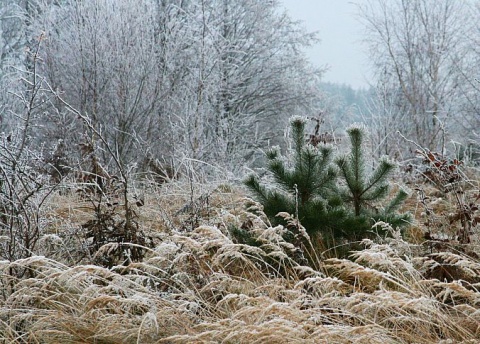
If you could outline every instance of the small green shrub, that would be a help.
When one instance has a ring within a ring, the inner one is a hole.
[[[374,205],[385,199],[390,193],[390,184],[388,180],[395,168],[394,162],[385,157],[379,160],[376,167],[371,174],[367,174],[367,166],[364,154],[364,138],[366,134],[364,128],[357,126],[353,126],[346,131],[350,139],[351,149],[350,153],[339,157],[334,161],[339,168],[339,174],[343,181],[343,186],[339,187],[340,195],[346,206],[348,206],[357,220],[357,227],[343,229],[351,234],[347,236],[352,239],[359,236],[360,240],[372,226],[372,218],[375,222],[380,221],[389,223],[394,227],[401,227],[408,224],[409,214],[397,214],[396,212],[409,195],[401,188],[396,194],[392,200],[382,208],[375,207]]]
[[[279,149],[275,148],[267,152],[268,165],[267,167],[273,178],[276,188],[269,188],[261,184],[257,176],[251,174],[244,183],[264,207],[264,211],[274,225],[281,224],[285,225],[284,220],[276,216],[280,212],[287,212],[297,217],[310,235],[315,235],[335,227],[345,218],[345,211],[342,206],[342,201],[339,196],[336,187],[337,172],[332,163],[333,151],[330,146],[323,145],[315,147],[305,143],[305,120],[297,117],[291,120],[293,148],[291,161],[281,155]]]
[[[333,150],[331,146],[325,145],[314,146],[306,142],[305,130],[306,120],[295,116],[291,121],[293,148],[289,157],[282,156],[277,148],[266,152],[268,163],[267,168],[273,180],[271,187],[261,183],[257,176],[251,175],[246,179],[245,184],[255,197],[264,207],[264,211],[272,223],[286,225],[284,220],[276,215],[281,212],[288,212],[298,219],[311,237],[322,239],[324,245],[328,248],[343,241],[350,242],[371,236],[371,228],[375,221],[384,221],[398,227],[407,223],[408,215],[395,213],[408,194],[401,189],[388,205],[381,210],[373,208],[372,204],[384,199],[389,194],[389,184],[387,180],[394,168],[394,164],[386,159],[381,160],[377,168],[371,175],[367,177],[365,161],[363,155],[363,140],[364,132],[359,128],[352,128],[348,130],[352,147],[350,154],[336,158],[333,165]]]

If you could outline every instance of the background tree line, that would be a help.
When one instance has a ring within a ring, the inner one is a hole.
[[[37,145],[47,145],[53,151],[61,146],[65,161],[81,155],[77,145],[86,141],[93,142],[100,156],[104,150],[102,144],[81,120],[68,110],[68,105],[89,117],[92,124],[116,150],[122,163],[144,169],[153,160],[176,165],[185,158],[212,164],[227,165],[233,169],[255,160],[257,148],[279,139],[275,133],[282,131],[290,115],[314,112],[318,104],[318,79],[322,72],[312,67],[301,50],[315,41],[314,35],[305,32],[281,10],[280,1],[226,0],[99,0],[90,1],[10,0],[0,9],[1,27],[0,55],[2,91],[2,122],[5,132],[18,126],[19,100],[11,96],[24,87],[15,81],[32,71],[29,52],[39,47],[37,72],[47,84],[42,107],[37,109],[32,127],[32,140]],[[103,163],[109,164],[108,155],[102,154]],[[64,102],[58,100],[53,94],[60,95]]]
[[[319,82],[322,72],[307,61],[301,49],[316,42],[316,36],[306,32],[283,11],[280,1],[226,0],[4,0],[0,9],[0,106],[3,131],[9,133],[20,127],[22,107],[26,101],[19,96],[27,87],[20,81],[32,72],[32,54],[39,48],[35,71],[45,83],[30,119],[28,141],[36,147],[43,147],[45,156],[71,166],[83,154],[78,145],[89,141],[104,165],[112,165],[103,143],[75,114],[68,110],[68,105],[86,115],[118,155],[122,163],[145,172],[154,161],[178,167],[186,159],[237,169],[245,164],[255,164],[261,148],[284,142],[282,135],[290,116],[301,115],[329,118],[323,129],[330,131],[341,131],[353,122],[363,121],[371,129],[373,154],[379,156],[386,154],[404,160],[413,156],[415,150],[399,134],[429,149],[443,149],[450,139],[467,147],[477,145],[479,118],[478,110],[478,5],[476,1],[432,0],[370,0],[358,6],[360,18],[365,24],[374,74],[371,89],[355,91],[348,87]]]
[[[466,147],[478,148],[478,129],[480,124],[478,68],[480,56],[478,52],[480,7],[478,1],[432,0],[369,0],[363,5],[359,5],[359,16],[365,25],[366,33],[365,40],[368,46],[374,74],[372,93],[367,119],[373,130],[378,154],[388,154],[401,159],[411,158],[414,153],[415,147],[407,142],[398,133],[430,150],[435,150],[444,154],[449,142],[453,141]]]

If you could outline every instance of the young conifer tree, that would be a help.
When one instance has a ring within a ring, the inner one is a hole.
[[[258,201],[263,204],[265,213],[273,224],[284,224],[282,219],[276,216],[280,212],[287,212],[297,217],[310,235],[324,234],[329,235],[332,230],[340,228],[346,213],[342,206],[342,202],[338,195],[336,187],[337,172],[332,164],[333,152],[331,146],[321,145],[314,147],[305,141],[305,132],[306,118],[294,117],[290,120],[293,145],[291,161],[281,155],[278,148],[273,149],[267,152],[268,163],[267,167],[276,186],[269,188],[261,184],[255,175],[250,175],[244,183],[255,196]]]
[[[365,132],[364,128],[357,126],[353,126],[346,130],[350,139],[351,147],[350,154],[339,157],[335,161],[340,171],[340,176],[345,180],[345,187],[340,188],[340,195],[345,203],[350,205],[354,212],[353,215],[359,220],[356,228],[345,228],[344,230],[353,232],[362,235],[371,228],[372,220],[377,221],[384,221],[389,223],[394,227],[401,227],[407,225],[409,217],[408,214],[397,214],[396,212],[408,195],[404,190],[400,189],[389,203],[380,210],[374,208],[372,205],[380,203],[390,193],[390,186],[388,179],[395,168],[395,164],[390,160],[386,158],[380,159],[376,168],[372,173],[368,174],[366,171],[367,167],[364,155],[364,144]]]
[[[371,229],[375,221],[385,221],[396,227],[406,225],[409,215],[395,213],[408,195],[401,189],[392,200],[380,210],[375,207],[389,194],[390,186],[387,179],[395,167],[394,163],[385,158],[380,160],[377,168],[370,174],[366,173],[367,165],[364,156],[364,129],[355,126],[347,130],[351,143],[351,152],[334,160],[338,168],[332,165],[333,152],[332,147],[325,145],[313,146],[305,141],[305,118],[294,117],[291,121],[293,147],[290,160],[281,155],[278,149],[273,149],[267,152],[268,163],[267,168],[273,178],[271,187],[263,186],[255,175],[250,175],[244,183],[264,207],[264,211],[273,224],[287,224],[277,214],[285,211],[296,217],[305,228],[310,236],[322,240],[324,248],[333,248],[340,244],[335,251],[345,254],[351,249],[351,245],[344,245],[372,236]]]

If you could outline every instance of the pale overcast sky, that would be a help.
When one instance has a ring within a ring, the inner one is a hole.
[[[369,69],[365,46],[361,44],[362,27],[355,15],[356,11],[355,3],[361,3],[366,0],[283,0],[284,6],[293,19],[301,20],[308,31],[318,31],[318,36],[321,41],[306,52],[314,64],[321,66],[328,65],[329,69],[324,75],[323,80],[333,82],[349,84],[353,87],[368,87]]]

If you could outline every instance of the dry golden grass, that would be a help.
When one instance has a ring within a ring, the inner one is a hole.
[[[14,262],[0,261],[0,280],[2,291],[0,302],[0,340],[6,343],[382,343],[480,343],[480,261],[459,252],[430,252],[428,246],[406,242],[394,230],[392,237],[379,242],[363,241],[365,249],[351,254],[351,259],[330,259],[318,262],[319,269],[301,266],[290,258],[291,245],[282,240],[282,227],[271,227],[262,215],[246,211],[247,202],[241,191],[222,187],[206,188],[194,195],[195,199],[206,192],[209,196],[208,203],[197,207],[197,226],[191,227],[193,213],[180,211],[191,199],[190,186],[172,182],[157,190],[145,191],[145,206],[137,209],[142,230],[156,233],[157,245],[150,250],[143,261],[109,269],[89,264],[87,256],[77,265],[74,246],[82,242],[70,239],[61,232],[74,233],[92,214],[83,201],[73,196],[55,195],[49,208],[47,237],[38,255]],[[228,226],[240,226],[248,221],[262,246],[254,247],[235,243],[228,231]],[[10,274],[11,268],[28,268],[28,277],[17,279]]]

